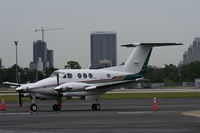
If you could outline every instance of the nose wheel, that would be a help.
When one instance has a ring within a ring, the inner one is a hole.
[[[91,109],[94,110],[101,110],[101,108],[100,104],[92,104]]]
[[[53,110],[56,111],[61,111],[61,105],[59,104],[54,104],[53,106]]]

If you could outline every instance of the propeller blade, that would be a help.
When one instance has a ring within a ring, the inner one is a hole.
[[[62,95],[60,90],[58,90],[58,101],[61,106],[62,106]],[[59,73],[57,73],[57,85],[58,87],[60,83],[59,82]]]
[[[62,106],[62,95],[60,91],[59,90],[59,95],[58,99],[61,106]]]
[[[59,74],[57,72],[57,86],[59,86]]]
[[[19,91],[19,106],[22,107],[22,95]]]

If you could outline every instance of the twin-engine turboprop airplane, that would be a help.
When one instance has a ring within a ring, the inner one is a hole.
[[[98,101],[99,96],[110,90],[116,89],[122,86],[128,85],[133,82],[137,81],[144,77],[144,75],[153,47],[162,46],[166,46],[183,45],[180,43],[142,43],[138,44],[133,44],[121,45],[127,47],[135,47],[133,51],[126,62],[125,65],[94,70],[90,69],[73,70],[69,69],[64,69],[55,71],[51,76],[47,78],[34,83],[27,84],[21,85],[15,89],[19,94],[19,101],[20,107],[22,104],[22,97],[32,97],[32,103],[30,106],[30,110],[37,111],[36,98],[47,99],[56,99],[58,103],[53,105],[53,111],[60,111],[62,106],[62,97],[83,97],[87,100],[93,100],[96,102],[91,105],[92,110],[100,110],[101,107]],[[5,82],[5,84],[9,84],[9,82]],[[15,86],[15,83],[10,84]]]

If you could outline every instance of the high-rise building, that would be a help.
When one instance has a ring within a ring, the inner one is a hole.
[[[42,60],[42,58],[40,56],[37,62],[37,70],[39,71],[43,71],[44,70],[44,66]]]
[[[53,57],[53,50],[47,50],[47,67],[53,67],[54,66]]]
[[[36,40],[38,41],[34,41],[33,44],[33,60],[30,64],[30,68],[33,69],[38,69],[38,67],[40,71],[46,69],[44,68],[53,67],[53,50],[48,50],[46,44],[47,43],[41,40]],[[42,64],[43,66],[40,65]]]
[[[180,62],[180,65],[183,65],[191,63],[191,62],[200,61],[200,37],[198,37],[194,39],[193,44],[189,46],[188,50],[183,54],[183,61]]]
[[[200,61],[200,37],[196,38],[195,38],[193,42],[194,52],[195,59],[196,61]]]
[[[45,42],[41,40],[37,40],[39,41],[34,41],[33,44],[33,62],[35,62],[35,63],[39,61],[39,58],[41,58],[43,63],[43,68],[46,68],[47,66],[47,49],[46,42]]]
[[[117,33],[113,32],[100,31],[91,33],[91,67],[90,67],[91,69],[104,68],[102,67],[116,66],[117,62],[117,56],[116,58],[117,52],[116,53],[117,48],[117,44],[116,46],[117,40],[116,34]]]
[[[188,59],[189,61],[188,56],[188,51],[186,51],[183,55],[183,64],[188,64]]]

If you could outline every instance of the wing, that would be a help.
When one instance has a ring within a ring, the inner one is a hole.
[[[134,80],[130,80],[126,81],[119,81],[103,83],[99,83],[93,84],[77,82],[73,82],[62,84],[56,87],[55,90],[61,92],[63,96],[86,96],[97,95],[101,95],[108,91],[122,87],[131,86],[129,85],[136,81]]]
[[[3,82],[3,85],[6,85],[12,87],[19,87],[21,85],[19,83],[9,82]]]

